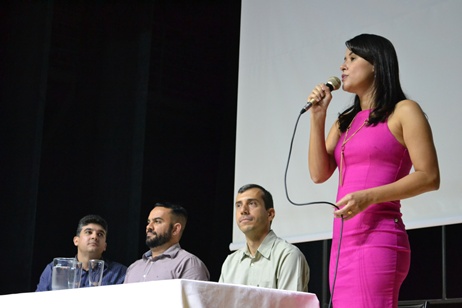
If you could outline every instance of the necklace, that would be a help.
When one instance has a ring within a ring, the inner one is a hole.
[[[368,121],[368,119],[365,119],[361,126],[358,128],[349,136],[348,135],[350,128],[356,117],[358,115],[356,114],[352,121],[350,123],[345,132],[344,138],[341,147],[340,167],[339,171],[340,175],[340,186],[343,186],[343,182],[344,162],[344,152],[346,143],[352,139],[366,124]]]

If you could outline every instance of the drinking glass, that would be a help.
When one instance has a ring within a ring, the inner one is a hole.
[[[93,259],[89,261],[89,286],[92,287],[97,286],[101,286],[103,273],[104,269],[104,260],[99,260]]]

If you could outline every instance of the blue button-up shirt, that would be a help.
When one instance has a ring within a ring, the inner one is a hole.
[[[123,284],[127,268],[126,266],[119,263],[107,260],[103,260],[105,261],[102,281],[102,285]],[[52,290],[52,278],[53,262],[50,262],[45,268],[41,275],[36,291],[47,291]],[[82,269],[82,275],[81,280],[80,287],[89,287],[88,271]]]

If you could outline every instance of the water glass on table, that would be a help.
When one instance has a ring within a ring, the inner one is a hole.
[[[89,261],[89,286],[92,287],[97,286],[101,286],[102,282],[102,278],[104,269],[104,260],[99,260],[93,259]]]

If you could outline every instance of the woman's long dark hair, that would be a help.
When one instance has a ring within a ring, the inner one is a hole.
[[[388,39],[377,35],[369,34],[361,34],[345,42],[347,48],[357,55],[365,59],[374,66],[375,77],[373,85],[374,89],[373,93],[375,102],[374,108],[368,120],[368,125],[376,125],[381,122],[384,122],[393,111],[397,103],[407,98],[400,85],[399,70],[398,60],[394,46]],[[359,97],[356,95],[352,106],[346,109],[344,112],[340,113],[338,119],[340,132],[345,132],[356,114],[361,110]]]

